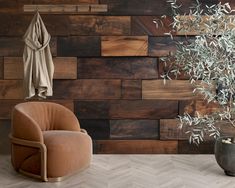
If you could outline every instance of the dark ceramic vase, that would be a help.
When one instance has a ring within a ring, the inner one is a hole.
[[[228,136],[226,137],[221,137],[216,140],[215,147],[215,156],[216,160],[220,167],[224,170],[225,174],[231,176],[235,176],[235,144],[232,143],[232,144],[223,143],[222,140],[228,138],[233,138]]]

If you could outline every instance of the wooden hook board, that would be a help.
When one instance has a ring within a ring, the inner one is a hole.
[[[96,13],[107,12],[108,8],[107,9],[107,4],[81,4],[77,5],[24,5],[23,7],[23,11],[28,13],[38,11],[41,13],[91,13],[89,12]]]

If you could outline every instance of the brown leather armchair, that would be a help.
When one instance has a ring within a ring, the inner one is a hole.
[[[15,170],[27,175],[40,178],[44,181],[60,181],[62,177],[65,177],[88,167],[90,163],[92,155],[92,142],[90,137],[85,130],[81,129],[78,121],[75,115],[68,109],[61,105],[49,102],[27,102],[18,104],[14,107],[12,115],[12,130],[10,135],[12,146],[12,164]]]

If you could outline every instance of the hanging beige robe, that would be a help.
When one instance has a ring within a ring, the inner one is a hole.
[[[37,97],[46,98],[46,96],[52,96],[53,93],[52,88],[53,75],[54,71],[54,66],[50,49],[49,44],[51,37],[47,31],[45,26],[38,11],[33,18],[23,38],[25,42],[25,46],[23,55],[24,69],[24,84],[25,98],[28,99],[35,96]]]

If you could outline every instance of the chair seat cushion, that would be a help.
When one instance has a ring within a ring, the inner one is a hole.
[[[65,176],[84,169],[89,166],[91,160],[92,152],[92,141],[89,135],[81,132],[76,131],[54,130],[48,131],[43,131],[44,144],[46,145],[47,151],[47,176],[50,178],[55,178]],[[40,153],[35,153],[37,154],[32,155],[23,162],[21,169],[35,174],[40,174]]]
[[[91,139],[88,135],[81,132],[75,131],[52,130],[54,131],[43,131],[44,143],[47,148],[47,163],[48,177],[61,177],[69,174],[83,169],[89,166],[91,158],[92,152],[92,143]]]

